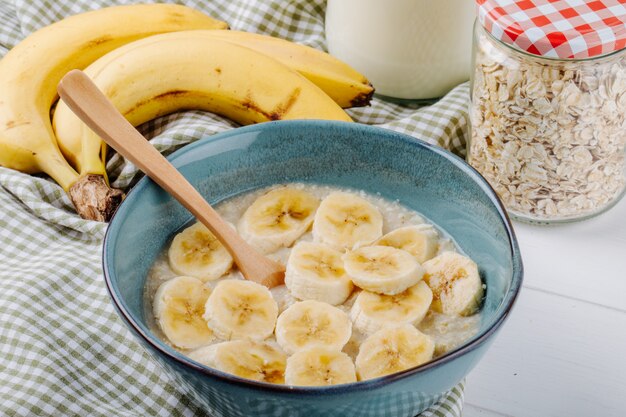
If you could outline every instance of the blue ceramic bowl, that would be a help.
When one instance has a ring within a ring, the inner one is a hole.
[[[145,348],[179,384],[181,388],[198,401],[212,416],[414,416],[441,398],[442,394],[459,382],[479,361],[512,308],[522,282],[522,263],[514,232],[502,205],[486,181],[461,159],[441,149],[392,131],[350,123],[318,121],[269,122],[237,129],[200,140],[174,153],[169,159],[211,204],[215,204],[225,199],[257,188],[285,182],[310,182],[362,189],[392,199],[418,211],[451,234],[466,253],[477,262],[487,287],[480,332],[462,346],[423,366],[369,381],[328,387],[296,388],[249,381],[205,367],[187,358],[160,341],[147,327],[143,311],[142,293],[147,273],[156,256],[168,243],[174,232],[190,219],[191,215],[171,197],[145,177],[134,187],[116,213],[109,227],[104,244],[103,262],[106,283],[114,304],[122,319]]]

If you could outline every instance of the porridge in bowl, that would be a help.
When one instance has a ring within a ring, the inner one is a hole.
[[[427,221],[418,213],[399,204],[364,192],[310,184],[288,184],[241,195],[217,204],[216,209],[224,219],[232,224],[242,237],[261,252],[286,266],[285,284],[271,289],[244,279],[237,270],[229,253],[204,226],[194,223],[176,235],[151,268],[144,292],[145,313],[151,328],[163,341],[199,363],[241,377],[265,382],[298,386],[320,386],[367,380],[418,366],[457,347],[476,333],[480,323],[479,309],[485,291],[476,266],[445,232]]]

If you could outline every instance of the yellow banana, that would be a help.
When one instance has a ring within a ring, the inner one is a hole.
[[[310,47],[274,37],[239,31],[216,31],[207,35],[214,37],[256,50],[265,54],[279,61],[297,71],[318,86],[343,108],[355,107],[368,105],[374,93],[374,89],[366,77],[345,63],[326,53]]]
[[[84,68],[101,56],[114,49],[129,42],[157,33],[189,29],[227,28],[227,25],[190,8],[177,5],[153,4],[110,7],[73,16],[41,29],[29,36],[9,52],[0,62],[0,165],[28,173],[45,172],[61,185],[69,194],[79,213],[86,218],[106,220],[122,196],[121,191],[109,189],[104,178],[81,176],[70,166],[59,150],[50,121],[50,109],[57,98],[56,87],[61,78],[71,69]]]
[[[84,70],[122,114],[135,126],[163,115],[186,109],[198,109],[217,113],[243,125],[281,119],[323,119],[351,121],[349,116],[317,86],[293,70],[272,58],[248,48],[207,35],[207,31],[189,31],[151,36],[127,45],[110,52]],[[82,152],[83,157],[78,164],[81,173],[104,175],[104,167],[96,151],[102,147],[101,139],[89,129],[61,101],[54,115],[54,124],[58,141],[74,153]]]

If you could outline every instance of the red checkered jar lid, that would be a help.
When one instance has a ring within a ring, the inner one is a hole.
[[[485,29],[497,39],[528,53],[544,57],[564,59],[582,59],[596,57],[623,49],[626,45],[626,0],[476,0],[478,12],[478,19]]]

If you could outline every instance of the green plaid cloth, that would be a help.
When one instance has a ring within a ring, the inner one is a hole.
[[[12,416],[74,415],[86,416],[204,415],[193,400],[178,390],[176,385],[134,340],[114,311],[103,283],[100,255],[106,224],[82,220],[75,214],[67,197],[60,187],[46,179],[0,168],[0,339],[0,415]],[[235,29],[268,34],[324,49],[324,22],[325,2],[321,0],[262,0],[188,0],[179,1],[227,22]],[[377,125],[415,136],[463,155],[467,131],[468,86],[464,83],[436,104],[428,107],[405,107],[374,99],[371,107],[349,110],[355,121]],[[0,56],[33,31],[69,15],[109,5],[135,2],[118,0],[0,0]],[[160,151],[168,153],[199,138],[237,127],[233,123],[218,116],[201,112],[186,112],[163,117],[141,126],[142,131]],[[421,416],[460,417],[463,401],[463,386],[462,382]],[[127,189],[140,177],[133,165],[114,154],[107,165],[114,186]]]

